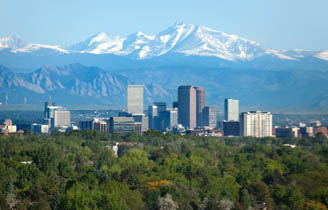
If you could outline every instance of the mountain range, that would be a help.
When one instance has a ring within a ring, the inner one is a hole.
[[[14,36],[0,38],[0,101],[4,101],[5,95],[11,95],[12,103],[21,103],[23,95],[30,97],[31,103],[38,103],[47,99],[50,95],[57,98],[60,102],[68,104],[103,104],[119,106],[125,103],[126,88],[127,84],[144,84],[146,103],[150,103],[155,100],[171,102],[176,99],[176,90],[179,85],[188,84],[203,86],[207,92],[208,103],[221,107],[224,97],[232,97],[239,98],[245,106],[278,107],[313,107],[322,108],[328,106],[328,50],[304,50],[296,49],[288,50],[268,49],[253,41],[237,36],[202,26],[180,23],[176,23],[168,28],[154,35],[149,35],[139,32],[130,35],[126,37],[114,36],[103,33],[98,33],[84,40],[68,46],[38,44],[28,43]]]
[[[133,59],[148,59],[168,54],[177,53],[185,55],[206,56],[212,56],[226,60],[233,61],[250,61],[265,56],[270,56],[285,60],[300,60],[306,57],[312,57],[328,61],[328,50],[315,51],[303,50],[286,50],[266,49],[256,42],[242,38],[238,36],[215,30],[202,26],[180,23],[178,22],[170,27],[154,35],[147,35],[141,32],[134,33],[126,37],[112,36],[105,33],[98,33],[82,41],[67,47],[54,45],[36,44],[28,43],[14,36],[10,37],[0,38],[0,50],[8,49],[13,53],[30,53],[36,55],[63,54],[85,53],[96,54],[112,54],[122,56],[127,56]]]

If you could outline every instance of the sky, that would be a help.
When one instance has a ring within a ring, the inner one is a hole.
[[[14,35],[28,42],[45,44],[68,45],[84,40],[100,31],[108,34],[124,36],[140,31],[150,35],[155,34],[173,25],[176,21],[205,26],[228,33],[237,35],[255,41],[268,48],[285,49],[298,49],[319,50],[328,49],[328,0],[322,0],[201,0],[168,0],[162,1],[144,0],[36,0],[0,0],[0,37]]]

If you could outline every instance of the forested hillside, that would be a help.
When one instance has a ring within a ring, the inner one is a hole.
[[[327,209],[328,203],[328,140],[321,135],[311,138],[296,139],[254,138],[225,138],[182,136],[149,131],[143,136],[132,134],[118,136],[92,131],[74,131],[66,133],[53,133],[49,136],[39,136],[27,134],[19,136],[0,136],[0,209],[40,209],[44,210],[51,209],[134,209],[239,209]],[[117,158],[113,152],[112,146],[121,141]],[[282,144],[297,144],[296,149]]]

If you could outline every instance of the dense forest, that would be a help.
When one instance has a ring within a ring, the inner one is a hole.
[[[163,210],[186,209],[248,209],[327,209],[328,203],[328,139],[321,135],[299,139],[251,138],[252,137],[229,138],[182,136],[169,133],[165,134],[155,131],[149,131],[142,136],[134,134],[114,135],[92,131],[74,131],[65,133],[54,132],[50,135],[29,135],[0,136],[0,209],[36,210],[61,209],[116,209],[158,209]],[[120,141],[117,158],[111,147]],[[283,144],[296,144],[295,148]]]

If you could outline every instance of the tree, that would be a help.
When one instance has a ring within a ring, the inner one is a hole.
[[[10,209],[10,207],[7,201],[4,196],[0,194],[0,210],[6,210]]]
[[[241,191],[240,199],[240,203],[243,209],[248,209],[250,207],[251,203],[251,198],[249,194],[247,189],[245,188],[244,187]]]
[[[158,204],[159,210],[174,210],[178,209],[178,206],[172,198],[173,197],[169,194],[165,194],[167,195],[164,197],[159,197],[158,202]]]
[[[54,173],[56,171],[58,164],[59,160],[58,159],[59,155],[59,151],[56,151],[54,147],[49,145],[50,146],[45,146],[40,148],[36,151],[34,156],[33,158],[33,162],[37,165],[39,169],[49,175]]]

